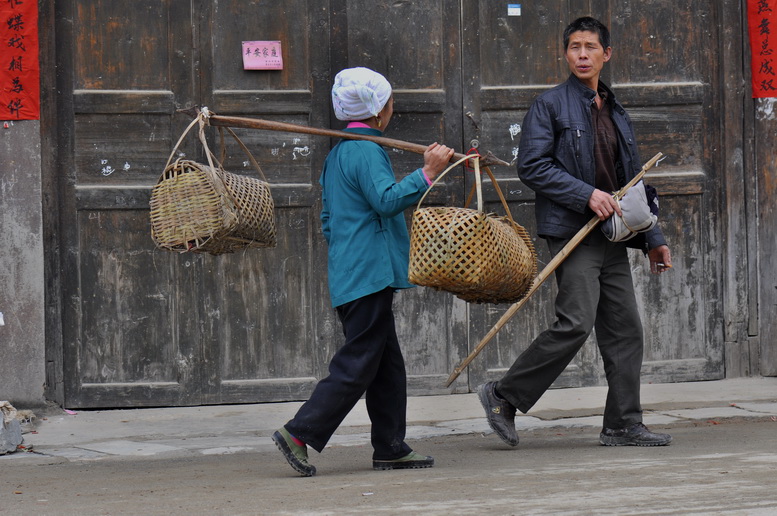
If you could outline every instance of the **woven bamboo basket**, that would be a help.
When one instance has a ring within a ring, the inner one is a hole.
[[[235,174],[226,171],[212,153],[204,136],[205,114],[200,113],[179,139],[158,182],[152,191],[150,209],[152,238],[157,247],[176,252],[200,252],[218,255],[249,248],[272,247],[276,246],[276,229],[274,217],[274,205],[269,186],[258,164],[248,149],[231,129],[227,129],[244,151],[262,179]],[[204,147],[209,164],[205,165],[190,160],[178,159],[171,163],[172,157],[186,134],[199,122],[199,137]],[[222,151],[224,146],[222,131]]]
[[[485,168],[499,196],[507,215],[499,216],[482,212],[482,191],[478,158],[474,158],[478,209],[451,207],[433,207],[421,208],[421,203],[434,185],[449,171],[464,160],[459,161],[440,175],[420,200],[412,218],[409,278],[411,283],[450,292],[469,303],[513,303],[521,299],[529,289],[537,272],[535,251],[529,233],[513,220],[505,199],[491,171]]]

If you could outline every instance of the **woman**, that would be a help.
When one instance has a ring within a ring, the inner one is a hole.
[[[328,272],[330,296],[343,327],[346,342],[335,354],[329,365],[329,375],[318,383],[311,396],[292,420],[273,434],[272,438],[291,466],[304,476],[313,476],[317,469],[308,462],[307,445],[320,453],[334,432],[362,395],[366,392],[366,406],[372,424],[373,468],[381,470],[433,467],[433,458],[416,453],[404,442],[406,423],[406,376],[404,362],[395,330],[392,302],[395,290],[412,287],[407,278],[409,247],[409,238],[403,211],[418,201],[434,179],[446,166],[454,154],[452,149],[434,142],[424,152],[424,165],[396,183],[388,155],[378,144],[368,141],[342,140],[332,149],[325,162],[321,178],[323,209],[321,215],[323,233],[328,243]],[[392,87],[382,75],[367,68],[350,68],[337,73],[332,90],[332,102],[337,119],[349,122],[346,132],[379,136],[388,125],[393,113]]]

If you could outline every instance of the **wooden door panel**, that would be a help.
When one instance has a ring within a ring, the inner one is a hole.
[[[470,85],[464,92],[464,138],[466,142],[475,141],[480,152],[490,151],[509,163],[517,156],[522,123],[527,109],[538,94],[567,76],[566,64],[561,59],[560,34],[566,24],[568,6],[563,2],[533,6],[523,4],[521,16],[508,16],[506,5],[490,2],[464,2],[463,21],[465,34],[463,68]],[[499,332],[470,366],[470,390],[485,381],[501,377],[517,357],[541,331],[553,321],[553,301],[556,290],[555,282],[550,278],[532,298]],[[507,200],[514,219],[530,232],[538,255],[538,271],[551,259],[545,241],[536,237],[533,192],[518,179],[515,168],[502,166],[492,169]],[[509,305],[471,305],[470,310],[469,348],[474,348],[502,315]],[[584,359],[582,352],[558,381],[558,385],[581,385],[578,363]],[[495,213],[503,212],[493,188],[485,181],[484,198]],[[467,189],[473,183],[473,177],[467,177]]]
[[[700,79],[709,73],[707,55],[713,36],[710,26],[712,3],[707,0],[680,0],[669,2],[658,0],[651,1],[633,0],[614,1],[610,0],[600,2],[604,17],[608,18],[614,52],[613,59],[618,65],[609,67],[614,83],[653,84],[658,83],[658,88]]]
[[[665,382],[723,378],[723,346],[720,330],[720,267],[714,251],[718,217],[709,216],[717,210],[717,186],[721,173],[716,169],[713,151],[718,133],[718,118],[709,108],[716,79],[711,33],[702,29],[710,22],[715,3],[701,0],[684,0],[679,2],[607,2],[614,53],[607,77],[633,119],[643,161],[659,151],[667,156],[646,177],[646,182],[659,190],[662,229],[673,253],[674,269],[658,278],[650,275],[644,259],[633,253],[635,284],[642,309],[646,348],[643,375],[646,381]]]
[[[465,3],[464,23],[469,35],[479,35],[478,41],[468,40],[466,44],[471,53],[466,54],[465,65],[471,60],[479,63],[479,79],[482,97],[500,95],[502,89],[517,91],[532,85],[546,85],[549,79],[566,76],[568,72],[566,64],[561,57],[563,53],[561,35],[570,15],[568,2],[543,2],[539,5],[522,4],[521,16],[508,16],[507,5],[497,2],[479,1]],[[586,11],[587,3],[578,1],[575,6],[582,12]]]
[[[322,370],[318,339],[315,334],[313,309],[320,305],[311,286],[321,281],[320,274],[314,275],[313,232],[318,231],[318,224],[310,219],[310,206],[285,207],[277,210],[278,244],[276,248],[241,252],[234,255],[213,258],[208,256],[204,283],[207,293],[207,311],[213,315],[208,346],[210,361],[218,366],[211,371],[212,383],[219,386],[207,399],[208,403],[225,402],[229,403],[302,399],[307,397]]]
[[[274,196],[281,206],[295,203],[289,197],[293,192],[279,193],[290,188],[303,188],[306,193],[311,187],[318,188],[318,171],[314,172],[314,168],[320,160],[319,154],[327,150],[328,138],[298,133],[292,133],[250,129],[235,129],[234,131],[249,150],[258,163],[266,179],[270,183]],[[227,157],[224,165],[228,171],[253,177],[260,178],[244,152],[228,133],[225,138]],[[270,121],[276,121],[308,126],[310,115],[289,115],[284,116],[274,115],[262,115],[258,118]],[[216,154],[220,154],[220,145],[214,129],[210,135],[213,142],[211,147]],[[312,203],[316,202],[313,196],[309,196],[308,202]],[[300,195],[292,195],[293,200]]]
[[[159,74],[158,66],[169,62],[170,39],[173,34],[170,29],[175,27],[176,16],[182,12],[171,12],[171,1],[145,0],[133,0],[131,9],[121,2],[77,0],[73,2],[74,8],[74,24],[87,30],[76,32],[73,50],[75,69],[79,71],[74,85],[75,89],[100,90],[143,90],[159,88],[161,82],[168,86],[164,76]]]
[[[77,362],[80,385],[77,389],[80,406],[112,407],[174,405],[191,403],[198,400],[198,372],[196,366],[198,352],[197,323],[187,303],[186,291],[197,285],[193,275],[187,273],[195,268],[187,259],[154,250],[149,243],[147,211],[141,210],[111,210],[87,208],[79,212],[81,260],[80,280],[85,293],[81,300],[80,338],[73,357]],[[181,326],[185,331],[174,331]]]
[[[170,114],[145,113],[141,114],[94,113],[79,111],[75,121],[75,136],[77,143],[74,156],[78,185],[79,189],[110,190],[141,187],[147,188],[149,184],[156,183],[172,150],[171,142],[175,143],[179,136],[171,124]],[[193,135],[185,142],[184,151],[192,149]]]
[[[311,73],[321,67],[327,68],[327,60],[320,60],[327,45],[320,37],[326,37],[328,18],[326,3],[316,0],[285,0],[281,2],[268,2],[261,0],[226,0],[215,2],[207,2],[203,39],[204,58],[210,66],[211,93],[225,95],[276,94],[281,100],[297,93],[307,92],[305,101],[309,101],[312,88]],[[284,64],[283,70],[243,71],[242,41],[277,41],[281,41]],[[249,104],[257,104],[255,109],[261,109],[261,104],[250,101]],[[240,103],[241,112],[249,106]]]
[[[201,356],[196,300],[198,261],[156,251],[151,243],[147,209],[150,187],[156,182],[175,141],[186,123],[184,116],[172,116],[176,108],[188,103],[196,87],[191,81],[191,6],[180,2],[140,0],[130,10],[121,2],[69,0],[58,5],[62,18],[73,25],[61,31],[60,47],[71,53],[62,59],[60,83],[67,86],[59,113],[64,124],[73,129],[68,144],[73,147],[64,170],[70,187],[63,195],[65,238],[70,238],[64,260],[69,273],[63,282],[69,301],[65,308],[63,330],[65,345],[65,402],[67,406],[98,407],[171,405],[199,403],[201,372],[197,365]],[[180,151],[193,155],[195,147],[187,142]]]
[[[319,173],[329,147],[329,138],[300,134],[238,128],[236,132],[259,163],[273,193],[278,240],[277,248],[245,251],[237,255],[208,259],[203,298],[210,320],[205,371],[210,379],[203,403],[231,403],[306,399],[316,381],[326,375],[326,358],[335,328],[326,322],[331,316],[326,293],[326,246],[320,231],[320,200]],[[232,1],[208,3],[203,14],[204,28],[200,38],[203,60],[201,102],[218,114],[246,116],[310,126],[328,127],[328,39],[326,2],[297,0],[280,3]],[[283,70],[243,70],[242,41],[280,40],[284,62]],[[231,172],[258,177],[242,149],[227,135],[225,167]],[[214,130],[209,136],[216,150],[220,146]]]

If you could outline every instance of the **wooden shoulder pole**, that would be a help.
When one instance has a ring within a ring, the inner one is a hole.
[[[274,131],[299,133],[347,139],[371,141],[383,146],[420,154],[424,154],[427,146],[395,139],[336,130],[311,127],[290,123],[243,117],[217,115],[210,112],[206,119],[208,124],[214,126],[270,130]],[[489,151],[485,156],[480,157],[481,166],[509,166],[510,164],[496,157]],[[197,116],[198,111],[194,108],[179,111],[192,116]],[[458,161],[466,156],[464,154],[456,153],[450,162]]]
[[[538,275],[523,298],[509,307],[503,315],[474,349],[453,371],[444,386],[449,387],[463,371],[482,350],[486,345],[520,308],[526,303],[529,298],[582,241],[600,223],[599,218],[595,216],[561,249]],[[653,167],[663,155],[659,152],[643,166],[640,172],[620,190],[614,194],[615,198],[620,200],[626,192],[630,188],[640,180],[649,169]]]

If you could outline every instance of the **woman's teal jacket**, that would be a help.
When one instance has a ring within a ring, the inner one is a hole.
[[[413,287],[408,281],[409,237],[403,211],[418,201],[429,185],[421,169],[416,170],[397,183],[388,156],[383,148],[372,141],[342,140],[330,152],[325,162],[320,180],[323,205],[321,216],[323,234],[328,243],[328,281],[332,306],[336,307],[364,296],[392,287],[397,289]],[[382,131],[369,128],[348,128],[348,132],[380,136]]]

